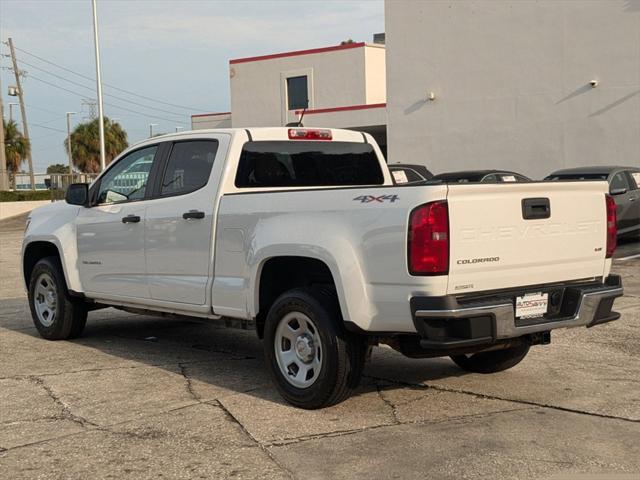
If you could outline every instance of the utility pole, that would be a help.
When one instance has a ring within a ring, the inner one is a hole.
[[[72,160],[71,139],[70,116],[76,114],[76,112],[66,112],[67,128],[67,147],[68,151],[69,171],[70,178],[69,180],[69,184],[73,183],[73,165]]]
[[[94,39],[96,66],[96,75],[98,104],[99,128],[100,152],[100,163],[101,171],[104,171],[106,163],[105,156],[105,147],[104,124],[103,106],[102,87],[101,76],[100,55],[99,44],[98,25],[96,0],[92,0],[93,14]]]
[[[18,94],[21,112],[21,115],[23,127],[23,135],[29,142],[30,136],[29,138],[28,126],[25,108],[23,90],[20,78],[20,72],[18,68],[16,56],[12,38],[8,38],[8,43],[10,50],[16,83],[18,90]],[[33,167],[33,163],[31,151],[31,148],[28,149],[27,157],[31,186],[31,190],[35,190],[35,181]]]
[[[1,78],[2,74],[1,75],[2,70],[0,68],[0,123],[3,123],[0,126],[0,191],[5,191],[9,189],[8,175],[6,159],[5,143],[4,128],[4,118],[3,101],[2,99],[3,95]]]

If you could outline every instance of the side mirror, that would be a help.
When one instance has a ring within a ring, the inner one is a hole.
[[[88,183],[74,183],[70,184],[66,191],[65,197],[65,201],[69,204],[74,205],[86,206],[88,202]]]
[[[619,195],[627,193],[627,189],[623,187],[623,188],[610,189],[610,195],[615,196],[615,195]]]

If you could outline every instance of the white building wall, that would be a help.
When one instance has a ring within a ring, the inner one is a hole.
[[[371,95],[367,87],[366,74],[375,68],[374,63],[380,68],[380,61],[376,57],[368,71],[365,67],[365,51],[373,50],[385,52],[383,48],[370,46],[362,46],[309,54],[288,56],[236,63],[230,62],[232,123],[234,127],[266,126],[283,125],[298,118],[292,113],[286,114],[286,91],[284,87],[286,77],[307,74],[309,78],[309,109],[329,108],[363,104],[368,103],[368,97],[381,99],[379,82],[371,81]],[[384,77],[384,62],[381,69],[377,73],[377,77]]]
[[[539,178],[558,168],[594,164],[640,165],[640,0],[578,0],[568,1],[538,0],[429,1],[387,0],[385,4],[387,66],[388,162],[421,162],[435,172],[475,168],[508,168]],[[427,101],[429,91],[435,92],[436,101]],[[600,82],[595,89],[588,84],[593,78]]]
[[[223,113],[217,113],[193,115],[191,117],[191,129],[194,130],[224,128],[231,128],[231,112],[225,112]]]
[[[366,87],[366,104],[377,104],[386,102],[386,64],[385,47],[381,45],[368,45],[365,50],[365,69]]]

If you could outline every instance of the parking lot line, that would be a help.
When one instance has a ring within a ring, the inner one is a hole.
[[[640,252],[639,254],[635,254],[630,256],[617,258],[616,260],[619,261],[632,260],[630,259],[640,258]]]

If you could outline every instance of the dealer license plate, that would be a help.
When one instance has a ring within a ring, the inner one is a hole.
[[[548,293],[543,293],[540,292],[536,293],[530,293],[523,296],[516,297],[516,317],[521,318],[529,318],[542,316],[547,313],[548,301]]]

